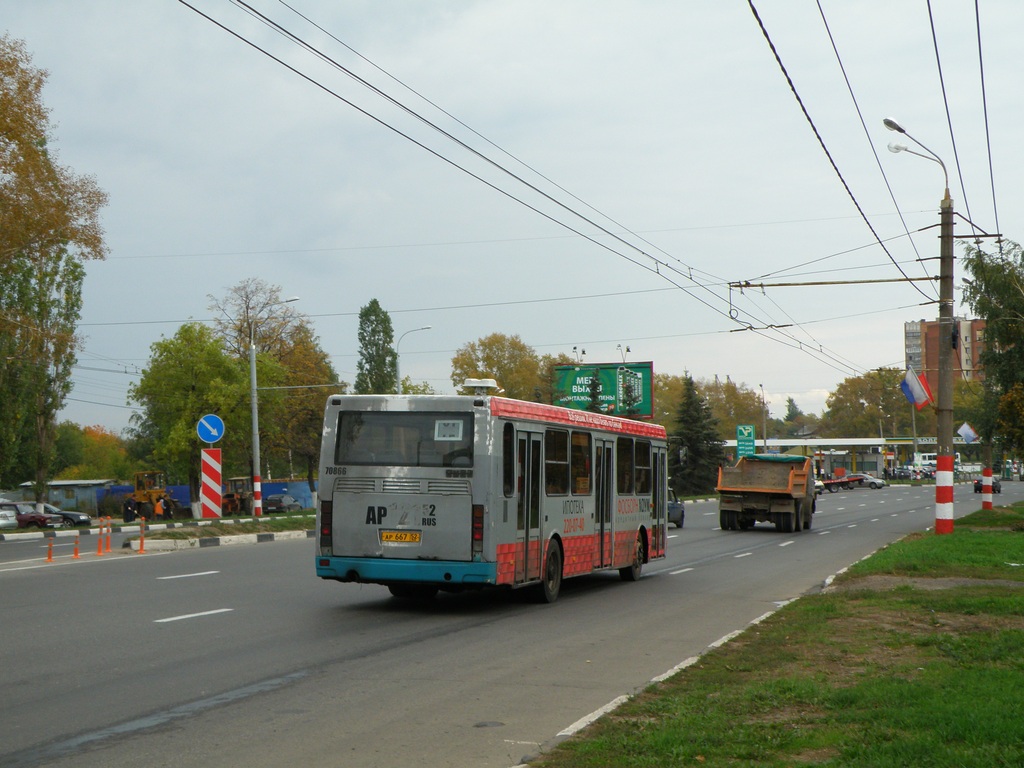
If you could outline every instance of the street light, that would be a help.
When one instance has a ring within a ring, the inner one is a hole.
[[[948,175],[945,164],[935,153],[913,137],[895,120],[886,117],[882,122],[887,129],[904,135],[928,154],[923,154],[898,144],[889,144],[891,152],[905,151],[938,163],[943,170],[945,181],[944,195],[940,203],[939,357],[938,363],[937,434],[935,530],[937,534],[953,533],[954,463],[953,438],[953,347],[955,328],[954,322],[953,237],[954,216],[952,200],[949,191]]]
[[[401,342],[404,337],[410,333],[418,331],[430,330],[432,326],[429,325],[409,330],[405,332],[400,336],[396,345],[396,391],[398,395],[402,394],[402,381],[400,373],[400,355],[399,351]]]
[[[249,339],[250,343],[249,354],[252,443],[253,516],[261,516],[262,508],[259,428],[258,409],[256,356],[255,339],[254,331],[255,327],[255,318],[249,317]],[[265,305],[263,309],[267,309],[279,305],[299,301],[298,296]]]

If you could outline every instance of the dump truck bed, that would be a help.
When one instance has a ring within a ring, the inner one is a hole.
[[[811,459],[798,456],[766,455],[743,456],[734,467],[720,467],[717,491],[721,493],[751,493],[784,494],[797,498],[807,495],[807,484],[811,469]]]

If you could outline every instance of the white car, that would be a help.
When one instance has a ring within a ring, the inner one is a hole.
[[[866,473],[855,473],[848,475],[849,487],[862,487],[866,486],[872,489],[878,489],[886,486],[885,480]]]
[[[816,479],[814,483],[815,493],[816,495],[820,495],[824,492],[825,486],[823,481]]]
[[[16,529],[18,525],[15,508],[0,508],[0,529]]]

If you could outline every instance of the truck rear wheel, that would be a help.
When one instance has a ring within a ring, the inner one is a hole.
[[[776,518],[775,520],[777,529],[783,533],[792,533],[794,530],[794,525],[797,515],[795,511],[793,513],[785,512],[776,513]]]

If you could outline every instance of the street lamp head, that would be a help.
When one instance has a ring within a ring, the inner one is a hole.
[[[894,131],[900,133],[906,133],[905,129],[895,120],[891,118],[883,118],[883,125],[889,130]]]
[[[892,142],[887,145],[888,150],[893,153],[898,153],[906,151],[909,151],[907,146],[893,142]]]
[[[280,302],[281,304],[294,302],[300,300],[300,297],[296,296],[295,296],[285,299],[284,299]]]

